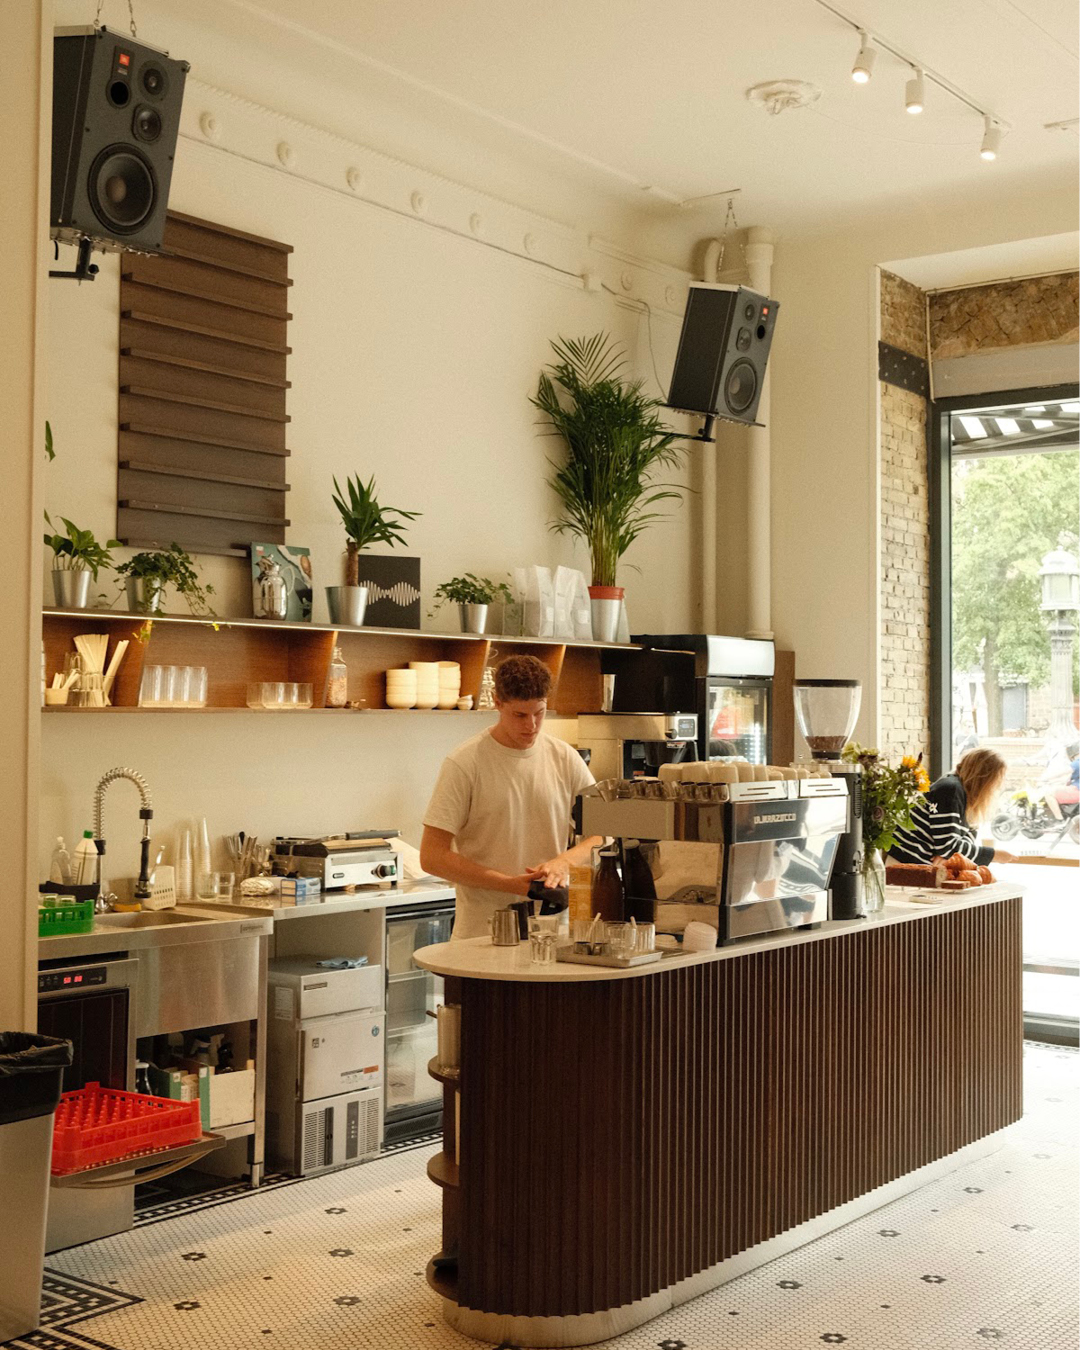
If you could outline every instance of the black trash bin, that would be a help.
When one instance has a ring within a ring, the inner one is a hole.
[[[4,1219],[0,1227],[0,1343],[33,1332],[39,1324],[54,1113],[61,1094],[63,1071],[72,1061],[72,1042],[30,1033],[0,1032],[0,1182],[4,1197]]]

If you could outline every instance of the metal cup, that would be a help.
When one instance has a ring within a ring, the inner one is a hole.
[[[493,946],[517,946],[521,939],[518,913],[512,908],[507,907],[496,910],[492,916],[490,922]]]

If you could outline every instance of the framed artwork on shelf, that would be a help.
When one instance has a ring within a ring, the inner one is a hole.
[[[295,545],[252,542],[251,547],[251,562],[253,613],[255,617],[310,622],[312,617],[313,575],[309,548]]]

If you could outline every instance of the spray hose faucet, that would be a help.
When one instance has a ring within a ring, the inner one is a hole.
[[[109,907],[104,888],[104,858],[106,850],[106,843],[103,832],[103,811],[105,794],[110,784],[121,779],[128,779],[136,785],[140,796],[139,818],[142,822],[142,834],[140,844],[140,869],[134,890],[134,898],[140,902],[150,898],[151,890],[149,879],[149,848],[150,844],[149,823],[153,816],[149,787],[142,775],[128,767],[114,767],[103,775],[95,789],[93,801],[93,832],[98,855],[98,894],[95,904],[96,911],[101,912]]]

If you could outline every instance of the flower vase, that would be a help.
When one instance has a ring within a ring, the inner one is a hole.
[[[868,848],[865,854],[862,871],[864,887],[864,904],[867,917],[872,918],[878,917],[884,912],[886,876],[885,867],[880,851],[875,848]]]

